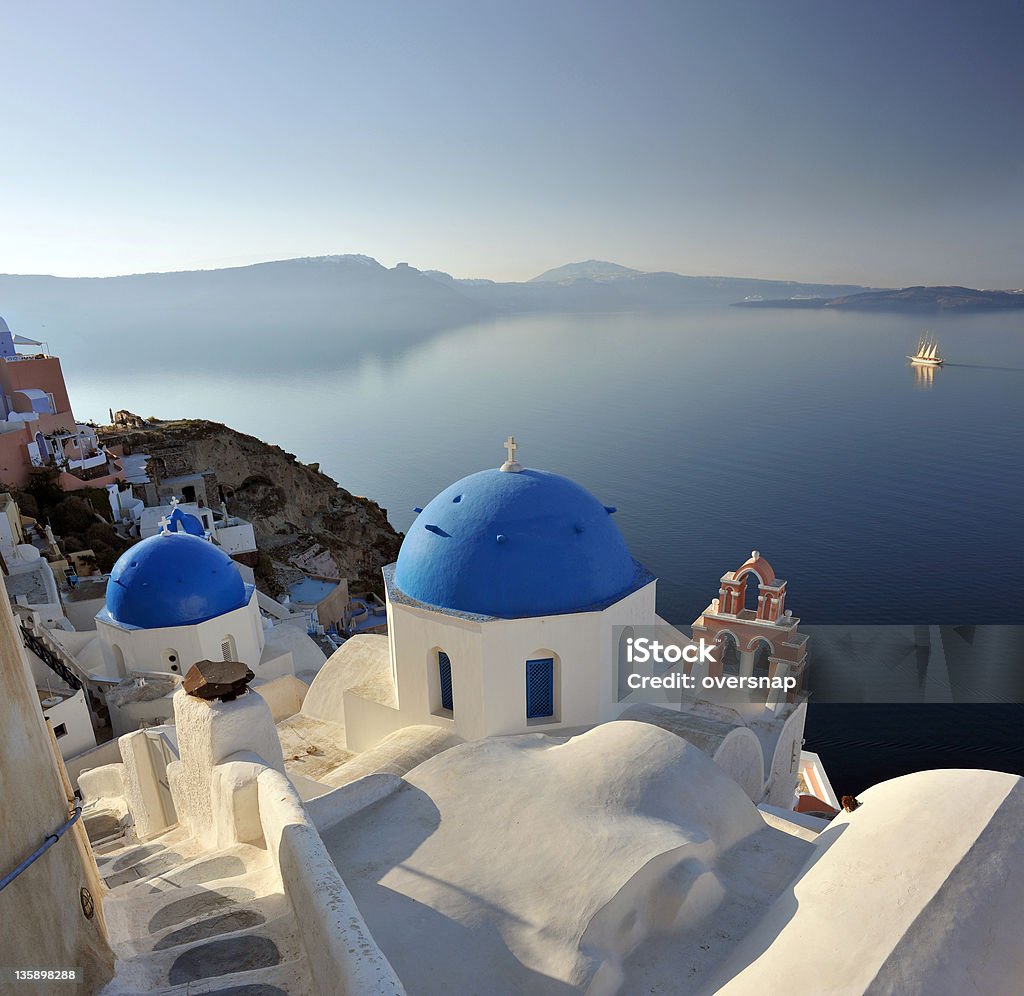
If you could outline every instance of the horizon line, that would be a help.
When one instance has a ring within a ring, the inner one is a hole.
[[[209,266],[199,266],[165,270],[144,270],[124,273],[98,274],[12,273],[2,271],[1,277],[45,278],[59,280],[109,280],[136,277],[172,275],[191,273],[208,273],[281,263],[324,260],[363,259],[390,271],[404,266],[422,273],[443,273],[457,280],[485,280],[492,283],[528,283],[544,274],[564,267],[590,263],[597,263],[618,266],[646,275],[663,273],[699,279],[733,279],[772,283],[813,284],[837,286],[842,285],[861,288],[865,290],[903,290],[918,287],[953,287],[983,291],[1021,292],[1024,288],[974,287],[968,284],[929,283],[893,284],[888,286],[863,284],[852,281],[783,277],[754,277],[722,273],[687,273],[666,269],[643,269],[611,260],[592,258],[575,260],[542,270],[532,277],[519,280],[504,280],[473,276],[457,276],[435,267],[418,267],[402,260],[389,267],[367,253],[324,253],[313,255],[277,257],[254,260],[244,263]]]

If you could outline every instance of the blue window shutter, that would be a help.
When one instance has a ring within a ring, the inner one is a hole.
[[[552,658],[526,661],[526,691],[527,719],[554,717],[554,662]]]
[[[452,672],[450,659],[446,653],[442,651],[438,651],[438,657],[439,679],[441,695],[441,707],[453,712]]]

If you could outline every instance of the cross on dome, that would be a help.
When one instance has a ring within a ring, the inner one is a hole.
[[[163,535],[170,535],[170,519],[166,514],[159,520],[158,524]]]
[[[516,473],[521,472],[523,468],[515,459],[515,455],[518,448],[515,437],[510,435],[504,444],[508,457],[499,469],[503,472],[509,472]]]

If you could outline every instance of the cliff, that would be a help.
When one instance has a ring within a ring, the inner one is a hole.
[[[396,559],[402,536],[388,523],[386,511],[370,499],[353,495],[313,465],[305,465],[283,449],[221,424],[205,420],[145,421],[126,412],[118,412],[114,425],[99,429],[106,445],[123,445],[126,453],[148,453],[151,478],[206,472],[207,490],[212,503],[217,493],[223,496],[229,512],[252,521],[260,551],[267,555],[258,568],[262,586],[279,590],[296,558],[312,573],[348,578],[354,586],[381,587],[380,568]]]

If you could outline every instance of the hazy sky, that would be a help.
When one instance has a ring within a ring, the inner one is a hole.
[[[3,84],[0,94],[0,272],[89,275],[220,266],[295,256],[355,252],[464,275],[520,280],[563,262],[598,257],[645,269],[891,284],[955,282],[986,286],[1024,286],[1024,6],[1017,2],[767,0],[683,2],[309,2],[37,3],[4,4],[0,17]]]

